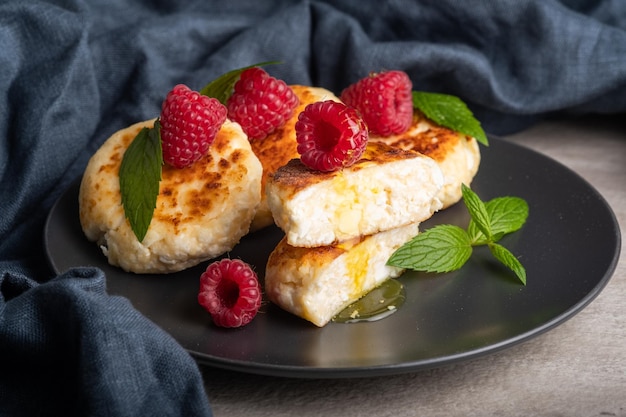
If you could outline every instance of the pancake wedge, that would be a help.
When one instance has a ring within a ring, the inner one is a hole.
[[[368,236],[357,238],[338,244],[312,248],[295,247],[288,244],[285,238],[279,243],[268,259],[265,277],[265,292],[269,300],[283,309],[320,327],[324,326],[336,315],[349,305],[389,279],[399,276],[404,270],[385,264],[392,253],[418,233],[418,223],[412,223],[407,225]]]
[[[152,127],[154,120],[134,124],[113,134],[90,159],[84,173],[79,192],[80,223],[87,238],[99,245],[111,264],[136,273],[166,273],[179,271],[220,255],[232,248],[248,230],[260,201],[262,166],[252,151],[247,137],[238,124],[227,120],[222,126],[210,148],[208,154],[187,168],[179,169],[164,164],[160,186],[153,218],[143,242],[137,240],[124,213],[119,186],[119,167],[125,151],[139,131],[145,126]]]
[[[439,167],[432,159],[416,152],[395,148],[382,143],[373,142],[368,144],[360,160],[353,165],[334,172],[321,172],[309,169],[298,159],[294,159],[270,176],[266,189],[268,203],[276,223],[286,234],[287,242],[293,246],[310,247],[323,246],[425,220],[441,207],[441,202],[436,198],[443,184],[443,176]]]
[[[274,223],[271,212],[267,203],[265,189],[268,177],[293,158],[299,158],[296,139],[295,126],[299,115],[307,105],[318,101],[327,100],[340,101],[331,91],[322,88],[299,85],[290,85],[299,100],[299,104],[295,109],[292,117],[280,128],[263,139],[250,141],[252,149],[261,162],[263,169],[261,201],[251,227],[251,231],[258,230]]]
[[[442,203],[443,210],[461,200],[461,184],[464,183],[469,186],[477,172],[480,164],[480,152],[478,144],[475,139],[450,129],[438,125],[428,119],[420,112],[415,110],[411,127],[404,133],[387,137],[370,136],[370,141],[383,143],[406,150],[414,150],[432,158],[441,168],[444,178],[444,184],[438,196]]]

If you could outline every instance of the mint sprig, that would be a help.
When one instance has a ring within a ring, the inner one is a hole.
[[[492,236],[492,240],[496,241],[500,239],[503,235],[517,231],[523,226],[528,216],[528,206],[523,199],[516,197],[497,197],[484,204],[489,219],[490,229]],[[469,223],[467,231],[472,242],[478,244],[485,244],[489,243],[489,238],[480,229],[473,219]]]
[[[387,263],[392,266],[419,271],[432,272],[449,272],[460,269],[470,257],[475,246],[487,245],[494,257],[513,272],[524,285],[526,285],[526,270],[518,259],[507,249],[497,242],[505,235],[519,230],[527,220],[529,210],[526,201],[517,197],[499,197],[485,203],[470,188],[463,184],[462,188],[463,200],[471,217],[467,230],[453,225],[439,225],[420,233],[393,253]]]
[[[135,235],[140,242],[144,239],[152,218],[156,204],[162,172],[163,161],[159,121],[157,118],[153,128],[143,127],[125,152],[119,170],[119,178],[121,198],[125,214]]]
[[[425,116],[440,125],[460,132],[466,135],[473,137],[480,143],[486,146],[489,145],[487,137],[479,122],[464,102],[459,98],[455,96],[443,94],[417,91],[413,91],[412,95],[414,108],[416,108],[423,112]]]

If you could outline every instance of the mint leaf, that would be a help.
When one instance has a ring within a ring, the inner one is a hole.
[[[496,243],[490,243],[488,246],[491,252],[494,256],[498,260],[514,272],[523,284],[526,285],[526,270],[515,256],[507,249],[501,245]]]
[[[526,201],[518,197],[500,197],[489,201],[486,205],[487,211],[491,220],[492,233],[510,233],[519,230],[525,223],[529,213],[529,208]]]
[[[420,110],[431,120],[440,125],[473,137],[479,142],[488,147],[488,140],[486,135],[479,122],[468,107],[460,98],[450,95],[435,93],[412,91],[414,107]]]
[[[513,271],[524,285],[526,285],[526,271],[520,262],[512,253],[497,242],[505,234],[519,230],[526,221],[529,212],[528,205],[523,199],[516,197],[499,197],[484,203],[477,194],[463,183],[462,190],[463,200],[470,214],[471,218],[467,231],[455,225],[438,225],[419,234],[396,250],[386,264],[398,267],[417,271],[436,272],[448,272],[461,268],[470,257],[474,246],[487,245],[494,257]]]
[[[529,212],[529,208],[526,201],[517,197],[497,197],[485,203],[486,210],[490,219],[491,231],[495,241],[499,240],[504,235],[517,231],[523,226],[527,219]],[[479,229],[474,221],[470,221],[468,228],[468,233],[472,242],[479,243],[487,243],[487,238]]]
[[[431,272],[448,272],[458,269],[464,265],[471,255],[472,251],[471,243],[467,234],[462,228],[452,225],[439,225],[420,233],[392,254],[387,264],[402,268]]]
[[[232,94],[232,91],[235,83],[239,80],[241,73],[247,69],[260,66],[280,63],[277,61],[268,61],[237,69],[228,72],[215,79],[200,90],[200,94],[215,98],[225,105]]]
[[[160,134],[160,124],[157,118],[153,128],[143,128],[134,139],[125,152],[119,170],[119,178],[121,198],[125,214],[135,235],[140,242],[144,239],[151,221],[156,205],[156,201],[159,191],[159,185],[161,178],[163,161]]]
[[[491,223],[491,219],[484,204],[477,194],[464,184],[461,185],[463,199],[473,222],[481,233],[482,232],[488,239],[491,239],[493,235]]]

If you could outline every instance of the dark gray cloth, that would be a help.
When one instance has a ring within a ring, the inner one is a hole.
[[[201,378],[192,359],[179,344],[134,310],[126,298],[106,296],[104,274],[95,268],[76,268],[44,284],[7,274],[0,278],[0,286],[2,290],[0,346],[0,416],[206,416],[211,414]]]
[[[56,415],[60,409],[78,415],[150,415],[146,407],[153,402],[155,415],[209,415],[196,365],[180,347],[122,300],[106,295],[105,278],[98,270],[78,269],[56,278],[47,266],[41,240],[45,216],[61,193],[80,176],[89,157],[111,133],[134,122],[155,117],[168,90],[178,82],[198,90],[215,77],[231,69],[269,60],[283,61],[266,69],[287,82],[321,86],[337,92],[373,70],[398,69],[408,72],[417,90],[455,94],[468,103],[489,134],[511,133],[552,114],[615,113],[626,111],[626,2],[619,0],[487,0],[305,1],[112,0],[6,1],[0,2],[0,304],[0,415]],[[64,372],[48,372],[45,364],[62,363]],[[133,369],[116,385],[116,370]],[[132,323],[134,337],[126,337],[123,326]],[[166,372],[175,363],[183,372]],[[9,385],[15,377],[21,384]]]

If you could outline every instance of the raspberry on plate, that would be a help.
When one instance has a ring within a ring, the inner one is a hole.
[[[324,172],[334,171],[353,164],[360,159],[368,140],[368,133],[366,125],[355,109],[344,104],[329,100],[309,104],[300,114],[295,127],[298,153],[303,164],[310,168]]]
[[[210,264],[200,278],[200,288],[197,301],[211,314],[214,324],[221,327],[238,327],[248,324],[256,315],[260,307],[262,299],[261,288],[256,274],[248,264],[239,259],[231,259],[225,258]]]
[[[163,102],[160,118],[163,156],[165,162],[177,168],[182,168],[190,165],[206,154],[208,149],[227,116],[227,109],[216,99],[205,96],[180,83],[170,91]]]
[[[343,102],[358,109],[372,134],[383,136],[388,136],[405,132],[411,125],[413,116],[412,83],[406,72],[395,70],[371,74],[344,89],[340,97]]]
[[[235,84],[233,93],[227,102],[228,118],[240,124],[250,140],[262,139],[284,124],[292,115],[294,110],[298,103],[298,98],[286,83],[269,75],[264,69],[253,67],[242,72],[239,79]]]

